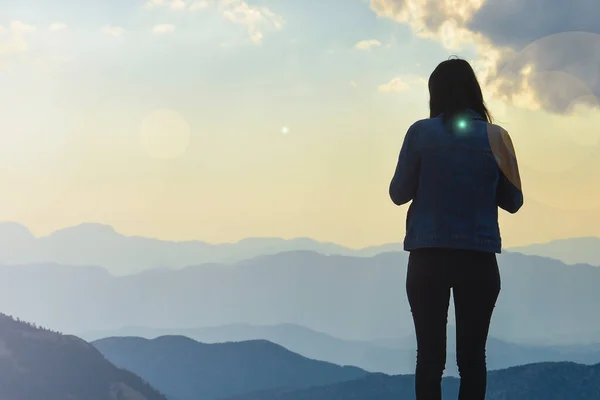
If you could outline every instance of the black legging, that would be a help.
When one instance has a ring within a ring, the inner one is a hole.
[[[500,291],[500,276],[495,254],[465,250],[434,248],[411,251],[409,258],[406,287],[414,322],[417,340],[417,363],[415,380],[416,400],[441,400],[441,382],[446,360],[446,341],[447,317],[451,288],[453,292],[456,320],[456,351],[458,368],[461,379],[460,383],[459,400],[484,400],[487,382],[485,351],[491,316]]]

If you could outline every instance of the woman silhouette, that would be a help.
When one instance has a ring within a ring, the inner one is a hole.
[[[406,288],[417,337],[417,361],[415,381],[416,400],[441,400],[441,382],[446,360],[446,324],[451,289],[453,294],[456,320],[456,351],[460,380],[459,400],[481,400],[485,398],[487,374],[485,352],[490,321],[500,290],[500,277],[495,253],[501,253],[501,241],[498,223],[498,207],[514,214],[524,204],[514,147],[507,132],[492,122],[484,102],[481,89],[473,70],[466,60],[450,59],[438,65],[429,78],[430,118],[418,121],[410,127],[404,139],[394,176],[388,190],[395,205],[402,205],[412,200],[407,215],[404,247],[409,253]]]

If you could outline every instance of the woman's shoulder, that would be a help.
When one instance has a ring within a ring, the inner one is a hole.
[[[496,124],[486,122],[486,123],[488,134],[492,135],[503,136],[508,136],[508,132],[501,126]]]
[[[498,125],[490,123],[486,123],[487,134],[490,144],[492,151],[503,151],[510,150],[514,155],[514,149],[511,137],[510,136],[506,129]]]
[[[433,129],[440,128],[442,127],[441,122],[439,118],[427,118],[421,119],[416,121],[410,126],[409,131],[429,131]]]
[[[520,190],[521,186],[520,178],[517,165],[515,149],[509,134],[505,129],[497,125],[492,124],[488,124],[487,128],[487,132],[491,150],[498,165],[506,177]]]

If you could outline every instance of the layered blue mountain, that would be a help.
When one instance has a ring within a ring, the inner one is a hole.
[[[413,325],[405,290],[407,253],[385,253],[370,257],[326,256],[315,252],[298,251],[258,257],[231,264],[206,264],[175,270],[161,270],[116,278],[100,267],[66,266],[50,264],[6,266],[0,267],[0,302],[5,312],[66,332],[79,334],[96,330],[112,330],[127,326],[144,326],[153,328],[180,329],[243,323],[257,325],[297,324],[341,339],[366,341],[401,338],[413,334]],[[502,289],[491,326],[491,336],[509,342],[535,344],[556,344],[600,343],[600,319],[596,318],[600,295],[600,268],[587,265],[567,265],[555,260],[506,252],[499,257],[502,280]],[[448,319],[453,320],[453,308]]]
[[[130,337],[126,338],[107,338],[92,343],[109,360],[118,366],[134,372],[174,399],[181,400],[215,400],[225,397],[254,391],[278,388],[305,388],[330,384],[351,380],[365,376],[367,372],[355,367],[344,367],[303,357],[271,342],[260,340],[214,344],[204,344],[182,336],[165,336],[150,340]]]
[[[308,358],[325,361],[341,365],[353,365],[371,372],[383,372],[389,374],[409,374],[414,372],[416,356],[416,341],[414,335],[393,339],[381,339],[373,342],[341,339],[294,324],[287,324],[268,326],[258,326],[246,324],[232,324],[223,326],[191,329],[158,329],[131,327],[110,331],[90,332],[81,336],[88,340],[95,340],[100,338],[134,336],[150,339],[168,335],[182,335],[204,343],[237,342],[262,339],[278,344],[292,351]],[[491,336],[487,341],[488,368],[493,369],[500,369],[523,364],[554,361],[571,361],[584,364],[594,364],[600,362],[600,344],[570,345],[562,346],[521,344],[508,342]],[[446,370],[446,376],[458,376],[454,347],[455,341],[455,328],[451,325],[448,330],[448,346]]]
[[[110,361],[139,375],[164,392],[173,400],[191,400],[199,398],[209,400],[225,399],[240,400],[331,400],[354,399],[361,400],[414,399],[414,376],[410,374],[396,376],[377,373],[371,374],[353,367],[342,367],[332,364],[310,360],[265,340],[211,344],[204,344],[181,336],[166,336],[150,340],[132,337],[103,339],[93,343]],[[488,372],[488,399],[533,400],[557,399],[588,400],[600,398],[600,364],[584,365],[568,362],[530,364]],[[443,384],[445,398],[456,398],[458,390],[458,379],[446,377]]]
[[[488,387],[486,400],[591,400],[600,398],[600,365],[586,366],[573,363],[542,363],[521,366],[490,372],[488,376]],[[390,376],[382,374],[372,374],[363,378],[337,384],[298,390],[289,389],[266,391],[230,398],[226,400],[373,400],[414,400],[414,376],[407,375],[397,376]],[[457,399],[459,382],[457,378],[445,378],[443,382],[443,399]]]

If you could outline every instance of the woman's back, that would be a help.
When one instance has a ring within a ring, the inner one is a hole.
[[[501,241],[498,223],[498,206],[515,213],[523,203],[520,188],[510,182],[500,164],[513,165],[517,171],[513,148],[506,141],[507,133],[501,128],[487,122],[473,110],[467,110],[460,118],[460,124],[449,124],[442,115],[418,121],[411,126],[406,136],[396,172],[390,186],[390,195],[396,204],[403,204],[412,199],[407,218],[405,249],[410,250],[423,247],[445,247],[495,252],[501,252]]]

